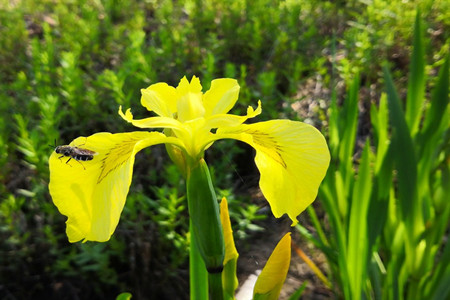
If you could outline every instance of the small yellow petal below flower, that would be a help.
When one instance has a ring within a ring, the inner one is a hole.
[[[254,289],[254,299],[276,300],[279,296],[282,287],[286,278],[289,268],[291,257],[291,234],[287,233],[280,241],[272,253],[257,280]]]
[[[225,254],[223,263],[224,267],[222,274],[222,280],[223,288],[225,299],[234,299],[235,292],[239,284],[237,279],[236,272],[237,260],[239,255],[236,249],[234,241],[233,234],[228,209],[228,204],[225,196],[220,203],[220,217],[222,225],[225,244]]]
[[[234,138],[247,143],[256,149],[255,161],[261,175],[259,184],[262,191],[271,206],[272,211],[275,217],[280,217],[286,213],[293,220],[293,225],[297,223],[296,217],[314,201],[317,195],[318,188],[326,173],[330,159],[329,151],[325,139],[317,129],[305,123],[286,120],[274,120],[247,125],[242,125],[232,128],[218,128],[217,133],[217,138]]]
[[[94,153],[92,159],[87,161],[79,160],[65,156],[60,159],[61,155],[53,152],[49,159],[50,173],[49,189],[54,203],[62,214],[68,217],[66,224],[66,232],[70,242],[85,241],[107,241],[115,230],[119,220],[131,182],[135,154],[145,147],[160,143],[170,142],[173,140],[160,133],[138,132],[113,134],[103,132],[87,137],[79,137],[70,144],[77,151],[88,150]]]
[[[225,244],[225,252],[224,265],[232,259],[237,259],[239,256],[235,246],[233,235],[228,209],[228,204],[226,198],[223,198],[220,204],[220,216],[223,229]]]

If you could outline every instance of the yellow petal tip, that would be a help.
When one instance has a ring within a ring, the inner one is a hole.
[[[258,278],[254,288],[254,299],[278,299],[282,287],[286,278],[289,268],[291,257],[291,235],[289,231],[288,233],[284,235],[275,248]]]

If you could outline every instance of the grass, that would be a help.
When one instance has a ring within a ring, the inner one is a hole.
[[[418,11],[415,25],[412,55],[405,110],[393,81],[388,65],[384,65],[385,94],[381,95],[378,107],[372,104],[370,114],[374,135],[365,139],[362,154],[355,160],[353,155],[356,136],[358,113],[356,106],[360,79],[356,77],[349,89],[347,98],[340,107],[333,101],[330,122],[330,147],[334,158],[320,191],[320,197],[330,221],[314,222],[316,231],[321,234],[328,225],[332,234],[328,237],[322,234],[315,237],[299,226],[300,231],[323,251],[327,258],[331,271],[330,275],[344,299],[444,299],[448,297],[450,279],[443,270],[448,264],[448,246],[445,241],[449,224],[450,205],[444,203],[450,192],[448,183],[449,165],[448,141],[449,127],[449,55],[441,66],[435,85],[431,91],[429,101],[425,101],[425,67],[423,34],[420,13]],[[315,220],[316,214],[311,206],[309,213]]]
[[[336,297],[355,298],[362,293],[367,297],[387,299],[415,294],[414,285],[426,296],[437,297],[446,291],[448,247],[439,240],[445,233],[448,204],[444,201],[448,186],[448,146],[448,119],[445,86],[445,66],[449,50],[450,9],[446,1],[371,1],[271,1],[265,0],[249,1],[148,1],[84,0],[63,2],[26,0],[12,1],[0,0],[0,195],[0,298],[26,299],[58,294],[65,289],[83,298],[110,298],[127,289],[136,297],[186,298],[183,282],[187,283],[187,214],[183,197],[184,183],[171,168],[162,163],[166,158],[163,148],[156,148],[138,155],[132,189],[117,232],[108,244],[68,244],[64,232],[64,218],[57,212],[48,194],[48,157],[52,150],[48,145],[67,143],[76,137],[101,131],[120,132],[132,130],[117,117],[117,106],[132,107],[137,117],[145,113],[138,104],[140,89],[160,80],[175,85],[181,76],[198,75],[206,88],[212,78],[227,76],[238,79],[241,86],[240,103],[236,113],[261,98],[263,109],[261,120],[279,117],[296,119],[303,113],[292,110],[290,105],[321,92],[323,106],[309,106],[315,124],[327,135],[334,162],[321,190],[319,206],[328,216],[317,221],[316,231],[309,236],[327,255]],[[207,156],[219,194],[231,196],[230,213],[242,239],[260,229],[251,222],[260,218],[248,195],[241,192],[255,185],[257,175],[251,162],[252,153],[241,145],[222,142],[224,150]],[[415,38],[412,30],[419,2],[421,26],[416,21]],[[300,89],[313,81],[322,91]],[[415,285],[408,282],[418,274],[427,274]],[[365,217],[372,217],[374,209],[380,217],[365,224]],[[165,288],[176,279],[180,287]],[[367,244],[359,243],[367,235]]]

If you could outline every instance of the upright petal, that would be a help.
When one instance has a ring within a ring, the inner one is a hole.
[[[240,88],[238,82],[234,79],[223,78],[211,81],[211,88],[204,94],[203,98],[203,102],[205,109],[205,117],[218,114],[226,114],[235,104],[238,98]]]
[[[160,143],[171,142],[173,138],[169,138],[158,132],[133,132],[116,134],[106,133],[98,133],[88,137],[79,137],[70,144],[78,152],[88,150],[94,153],[89,161],[78,160],[53,152],[49,159],[50,171],[50,178],[49,189],[53,200],[60,212],[68,217],[66,231],[70,242],[76,242],[80,240],[105,241],[109,239],[117,226],[131,182],[135,154],[145,147]]]
[[[237,139],[247,143],[256,149],[255,161],[261,175],[259,184],[264,195],[270,204],[274,217],[279,217],[286,213],[292,220],[294,224],[298,223],[296,217],[313,202],[316,197],[318,188],[326,173],[330,159],[329,151],[325,139],[319,131],[308,124],[287,120],[274,120],[247,125],[243,125],[233,128],[218,128],[216,137]]]
[[[198,78],[194,76],[193,77],[190,83],[184,76],[177,87],[177,91],[180,97],[177,103],[178,120],[184,122],[198,118],[203,117],[205,112],[202,101],[202,87]]]
[[[145,107],[150,111],[153,111],[160,116],[165,117],[170,117],[172,118],[177,109],[177,105],[178,95],[175,88],[164,83],[157,83],[152,85],[145,89],[141,89],[141,104]]]

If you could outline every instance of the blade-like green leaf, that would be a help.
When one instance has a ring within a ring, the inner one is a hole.
[[[392,78],[386,64],[384,67],[384,75],[388,99],[389,117],[392,128],[392,137],[391,146],[393,150],[392,154],[396,165],[398,181],[398,197],[400,201],[400,209],[403,217],[411,218],[413,213],[412,206],[416,205],[417,197],[417,192],[416,188],[417,180],[417,172],[415,151],[408,127],[406,123],[404,114],[401,107],[400,100],[394,86]]]
[[[328,142],[330,150],[332,157],[338,157],[339,143],[339,126],[338,119],[339,115],[337,103],[337,91],[335,81],[336,58],[336,38],[335,34],[333,34],[331,46],[332,56],[333,61],[332,62],[332,77],[331,98],[331,102],[329,110],[329,121],[328,119],[329,124],[328,129],[329,127],[329,137]]]
[[[323,242],[317,238],[306,228],[299,224],[295,226],[299,233],[316,247],[322,251],[327,257],[329,259],[335,263],[337,264],[337,256],[335,250],[328,245],[323,244]]]
[[[425,295],[429,299],[437,300],[440,299],[447,299],[450,294],[450,267],[449,269],[450,261],[450,243],[447,242],[442,255],[436,268],[434,272],[434,275],[429,281],[425,291]]]
[[[340,131],[339,161],[340,165],[339,171],[340,171],[344,181],[345,191],[350,191],[353,183],[353,178],[354,174],[353,169],[353,157],[355,145],[356,134],[358,119],[358,95],[360,83],[359,75],[356,75],[349,89],[347,98],[345,100],[342,110],[339,115]],[[345,195],[347,199],[349,195]]]
[[[448,119],[448,113],[447,108],[449,104],[449,66],[450,54],[448,54],[443,64],[440,69],[436,86],[435,87],[432,92],[430,104],[429,108],[426,113],[420,141],[422,146],[422,149],[426,147],[435,147],[435,145],[429,145],[429,141],[431,140],[433,136],[439,135],[439,136],[443,133],[438,130],[443,118],[446,116]],[[423,152],[421,150],[421,155]]]
[[[368,140],[364,148],[359,168],[358,177],[355,183],[355,187],[353,193],[353,199],[350,212],[350,220],[348,230],[348,245],[347,260],[351,291],[351,299],[361,299],[364,289],[364,282],[367,277],[368,249],[367,230],[367,223],[368,213],[372,184],[370,170],[370,160],[369,156],[370,146]]]
[[[421,23],[420,10],[417,10],[414,31],[413,51],[411,59],[410,70],[410,76],[408,82],[407,104],[405,117],[410,130],[411,137],[414,137],[417,132],[422,114],[421,112],[424,99],[425,85],[425,66],[424,55],[423,36]]]
[[[313,205],[309,205],[311,206],[308,206],[307,211],[315,228],[320,239],[323,244],[329,246],[329,243],[324,232],[320,223],[319,218],[318,218]]]
[[[389,150],[384,156],[377,154],[377,164],[379,159],[381,162],[381,167],[375,174],[374,186],[372,192],[369,210],[371,215],[368,219],[368,246],[370,250],[375,244],[386,222],[389,206],[389,199],[392,182],[393,164],[393,160]]]
[[[288,300],[296,300],[301,299],[301,296],[306,288],[308,282],[306,281],[304,281],[300,287],[290,296]]]
[[[338,153],[339,145],[339,134],[338,117],[337,96],[336,88],[334,86],[332,91],[331,98],[331,102],[329,110],[329,139],[328,143],[330,148],[330,150],[332,157],[337,157]]]
[[[377,139],[377,152],[375,171],[378,175],[387,150],[389,146],[388,127],[388,111],[386,94],[383,93],[380,98],[378,111],[375,106],[371,111],[371,120],[374,127]]]
[[[371,118],[374,125],[377,141],[377,150],[375,164],[375,175],[374,186],[371,198],[369,211],[373,217],[368,218],[368,236],[369,250],[373,247],[383,227],[384,227],[388,212],[389,204],[390,190],[392,182],[392,176],[393,162],[391,153],[389,153],[388,126],[388,113],[386,96],[384,93],[380,99],[378,111],[374,105],[371,110]]]

